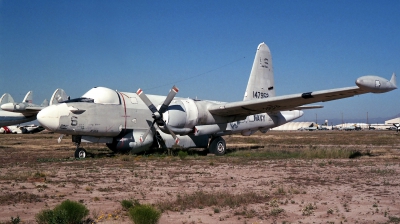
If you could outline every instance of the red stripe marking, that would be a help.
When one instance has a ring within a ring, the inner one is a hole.
[[[6,126],[3,127],[6,133],[11,133],[10,129]]]

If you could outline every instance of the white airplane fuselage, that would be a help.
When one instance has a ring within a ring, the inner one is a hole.
[[[78,145],[74,156],[84,159],[86,152],[78,147],[81,141],[104,143],[114,151],[129,151],[133,153],[141,152],[156,146],[164,148],[170,148],[178,145],[184,148],[207,148],[216,155],[223,155],[226,150],[226,144],[221,136],[237,133],[247,136],[259,131],[265,133],[271,128],[276,127],[303,116],[302,109],[321,108],[321,106],[309,105],[313,103],[330,101],[367,93],[382,93],[391,91],[397,88],[394,72],[390,80],[376,76],[361,76],[356,81],[356,86],[299,93],[280,96],[276,96],[271,51],[265,43],[259,43],[248,81],[243,100],[230,103],[205,100],[198,100],[175,97],[179,89],[174,86],[167,96],[146,95],[141,88],[135,93],[115,91],[104,87],[92,88],[80,98],[65,101],[48,107],[39,112],[37,117],[40,124],[49,130],[62,134],[72,135],[72,140]]]
[[[80,102],[68,102],[52,105],[41,111],[38,116],[39,122],[47,129],[62,134],[81,136],[83,141],[98,142],[111,144],[117,142],[116,151],[123,151],[132,150],[137,152],[151,146],[154,139],[150,136],[144,143],[139,143],[139,139],[148,128],[153,119],[151,111],[140,99],[136,93],[119,92],[103,87],[98,87],[88,91],[89,96],[99,96],[99,103],[82,101]],[[164,115],[168,125],[178,134],[181,141],[187,143],[182,146],[186,148],[195,147],[207,147],[210,135],[220,136],[237,133],[244,135],[250,135],[259,130],[265,132],[272,128],[301,117],[304,113],[298,110],[256,114],[243,117],[220,117],[200,112],[201,108],[210,104],[215,105],[215,101],[204,101],[182,98],[175,98]],[[158,105],[162,104],[165,96],[148,95],[151,101]],[[174,141],[170,135],[161,134],[168,147],[172,146]],[[182,113],[181,120],[174,119],[174,113]],[[190,111],[195,112],[191,115]]]

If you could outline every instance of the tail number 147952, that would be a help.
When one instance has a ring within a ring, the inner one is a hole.
[[[265,92],[261,92],[253,91],[253,98],[262,98],[260,99],[264,98],[268,98],[269,96],[269,94]]]

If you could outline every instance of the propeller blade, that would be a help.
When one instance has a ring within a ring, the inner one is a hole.
[[[136,92],[137,94],[148,107],[150,109],[153,114],[157,112],[158,112],[157,108],[155,107],[149,99],[146,94],[144,94],[143,90],[139,88],[137,92]]]
[[[178,93],[179,89],[174,85],[171,89],[164,102],[161,106],[159,112],[161,114],[163,114],[167,109],[169,105],[172,101],[176,94]]]
[[[148,107],[151,111],[153,114],[153,118],[154,120],[152,124],[146,132],[140,138],[140,142],[144,142],[147,136],[150,132],[155,122],[159,126],[164,126],[172,136],[174,139],[176,144],[178,144],[180,140],[179,139],[175,134],[168,126],[163,119],[162,114],[167,111],[169,105],[172,101],[179,90],[176,86],[173,86],[163,103],[160,108],[160,110],[158,110],[146,95],[140,87],[136,93]]]
[[[153,126],[156,121],[154,120],[148,130],[146,130],[146,132],[140,137],[140,141],[142,144],[145,140],[147,136],[150,132]]]
[[[162,122],[164,127],[168,130],[169,134],[171,134],[174,139],[176,144],[178,144],[180,140],[179,139],[175,134],[168,126],[163,120]]]

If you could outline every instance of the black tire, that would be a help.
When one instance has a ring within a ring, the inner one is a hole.
[[[225,154],[226,152],[226,145],[225,141],[222,137],[218,137],[213,139],[212,139],[209,146],[209,151],[217,156],[221,156]]]
[[[76,149],[75,154],[75,158],[79,159],[83,159],[86,158],[87,153],[85,149],[81,148],[77,148],[79,149]]]
[[[119,152],[118,151],[117,146],[117,141],[114,140],[112,143],[106,143],[106,145],[109,149],[115,153]]]

